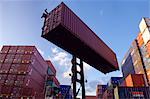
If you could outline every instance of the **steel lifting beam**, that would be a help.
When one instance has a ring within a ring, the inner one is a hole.
[[[77,57],[73,55],[72,62],[72,77],[73,89],[73,93],[74,99],[76,99],[79,91],[80,89],[77,91],[76,92],[76,88],[77,86],[76,87],[77,81],[79,83],[82,88],[82,99],[85,99],[85,90],[84,77],[83,63],[83,60],[80,59],[80,63],[77,63]],[[80,76],[80,79],[78,79],[77,74],[81,75]],[[79,66],[80,70],[80,71],[77,70],[77,66]]]

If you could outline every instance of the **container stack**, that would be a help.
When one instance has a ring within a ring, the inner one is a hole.
[[[142,35],[141,35],[143,39],[143,42],[141,46],[140,46],[139,42],[138,44],[140,48],[140,52],[141,51],[144,64],[145,73],[147,77],[147,81],[149,84],[150,86],[150,71],[149,73],[150,69],[150,19],[148,18],[142,18],[142,20],[139,26],[140,30],[140,31]],[[138,38],[137,39],[138,41]]]
[[[138,74],[144,73],[143,64],[142,65],[142,60],[141,59],[143,58],[141,58],[139,50],[137,46],[137,42],[135,39],[132,43],[131,49],[132,47],[131,54],[134,67],[135,73]]]
[[[112,89],[108,89],[104,92],[103,97],[102,99],[114,99],[114,90]]]
[[[47,74],[47,67],[48,67],[45,61],[42,57],[38,51],[35,47],[36,46],[3,46],[3,47],[0,53],[0,96],[4,98],[7,97],[7,98],[11,98],[18,99],[24,97],[33,99],[32,98],[40,99],[44,98],[44,86],[45,78]]]
[[[106,91],[107,85],[97,85],[96,94],[97,99],[102,99],[103,97],[104,92]]]
[[[146,50],[144,50],[144,45],[143,47],[144,42],[143,41],[142,35],[140,32],[136,40],[133,41],[131,47],[132,48],[131,53],[134,67],[135,73],[136,74],[143,74],[146,86],[148,86],[147,82],[147,78],[145,72],[145,67],[143,63],[143,59],[142,54],[145,54],[146,52]]]
[[[132,56],[131,51],[133,49],[130,48],[124,58],[121,64],[121,66],[124,79],[125,78],[130,74],[135,74],[134,65],[134,60],[132,60]]]
[[[150,19],[148,18],[143,18],[139,25],[140,31],[138,34],[137,38],[133,41],[129,49],[125,55],[121,64],[122,74],[123,72],[123,78],[119,80],[120,84],[118,86],[117,81],[116,79],[115,82],[110,84],[108,82],[108,87],[104,93],[103,98],[105,99],[109,99],[109,95],[110,97],[112,93],[113,92],[114,97],[110,99],[150,99]],[[115,87],[111,87],[112,85],[117,86]],[[110,90],[113,88],[113,91]]]
[[[144,74],[132,74],[128,75],[125,79],[126,85],[128,87],[142,87],[143,86],[144,88],[145,84],[145,81],[143,75]]]
[[[60,99],[73,99],[73,96],[72,98],[73,94],[72,89],[70,85],[60,85],[60,91],[61,95]]]
[[[49,97],[54,98],[58,98],[58,99],[62,96],[59,96],[59,90],[60,92],[59,88],[60,90],[60,84],[57,78],[56,77],[56,70],[51,62],[52,61],[46,60],[47,66],[48,64],[48,69],[47,74],[48,72],[46,83],[46,91],[45,95],[47,95],[44,97],[51,98]]]
[[[150,89],[150,87],[121,87],[119,86],[115,88],[114,91],[114,99],[150,99],[150,93],[149,95]]]

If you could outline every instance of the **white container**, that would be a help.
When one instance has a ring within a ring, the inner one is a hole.
[[[139,25],[140,31],[142,33],[143,33],[146,27],[147,27],[145,19],[146,18],[142,18],[142,19]]]
[[[144,46],[150,39],[150,33],[149,28],[146,28],[142,35],[144,42]]]

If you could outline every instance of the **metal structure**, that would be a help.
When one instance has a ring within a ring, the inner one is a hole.
[[[73,75],[72,76],[73,90],[74,99],[76,99],[77,94],[78,95],[80,88],[79,88],[77,92],[76,90],[76,84],[77,82],[81,85],[82,89],[82,99],[85,99],[85,90],[84,77],[83,63],[83,62],[80,58],[80,63],[77,62],[77,57],[75,56],[73,56],[72,61],[72,71]],[[80,79],[78,79],[77,74],[81,75],[80,76]],[[80,69],[80,71],[77,70],[77,65]]]
[[[42,29],[42,37],[46,39],[54,44],[68,52],[73,55],[72,64],[72,71],[73,75],[72,77],[73,89],[74,99],[75,99],[79,91],[79,89],[76,93],[76,84],[77,82],[81,85],[82,89],[82,99],[85,99],[85,91],[84,78],[83,65],[83,61],[87,63],[96,69],[106,74],[106,73],[117,70],[119,69],[116,57],[116,54],[99,38],[83,21],[70,9],[62,2],[62,3],[55,8],[49,13],[45,9],[45,14],[44,12],[42,18],[44,18],[44,25]],[[80,64],[76,62],[77,56],[80,60]],[[81,77],[81,79],[76,78],[78,73]],[[80,71],[77,71],[77,66],[81,67],[80,68]]]

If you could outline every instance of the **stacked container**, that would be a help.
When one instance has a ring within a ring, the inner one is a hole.
[[[134,66],[135,73],[138,74],[144,74],[144,71],[142,62],[141,58],[142,59],[137,45],[137,41],[135,39],[132,44],[132,48],[131,53]],[[139,38],[140,38],[140,37],[139,36]]]
[[[52,61],[46,60],[46,62],[48,66],[49,70],[48,68],[48,75],[52,75],[56,76],[56,70],[51,62]]]
[[[60,99],[73,99],[72,95],[73,97],[73,95],[71,87],[71,85],[60,85],[60,92],[62,96]]]
[[[120,84],[123,78],[121,77],[111,77],[110,82],[109,80],[108,85],[109,89],[113,89],[114,88]]]
[[[145,70],[145,73],[147,77],[147,80],[150,86],[149,69],[150,71],[150,42],[149,44],[150,40],[150,19],[148,18],[142,18],[142,22],[141,20],[139,27],[142,34],[142,37],[144,42],[142,46],[140,48],[142,55],[144,64],[145,68],[144,66]]]
[[[45,61],[37,50],[34,46],[3,46],[3,47],[0,54],[0,89],[0,95],[4,97],[12,97],[16,98],[23,97],[34,97],[37,99],[42,99],[44,96],[44,84],[45,78],[47,74],[47,70],[48,66]]]
[[[144,39],[143,41],[142,33],[139,33],[137,38],[137,42],[140,48],[144,43]]]
[[[56,77],[56,70],[51,62],[52,61],[46,60],[46,62],[48,66],[47,72],[48,76],[47,74],[46,85],[46,92],[45,93],[46,97],[50,98],[48,97],[58,98],[59,96],[59,94],[57,93],[58,96],[57,96],[54,94],[57,90],[58,88],[59,90],[60,84],[57,78]]]
[[[130,74],[135,74],[134,65],[134,61],[133,63],[132,57],[131,48],[130,48],[124,58],[121,65],[123,76],[125,78]]]
[[[143,75],[144,74],[131,74],[127,76],[125,80],[127,88],[128,87],[140,87],[145,86],[145,81]]]
[[[114,90],[112,89],[108,89],[104,92],[103,97],[102,99],[114,99]]]
[[[106,91],[107,85],[97,85],[96,94],[97,99],[102,99],[103,97],[104,92]]]
[[[116,87],[114,90],[114,95],[115,99],[150,99],[150,93],[149,95],[150,89],[150,87]]]

